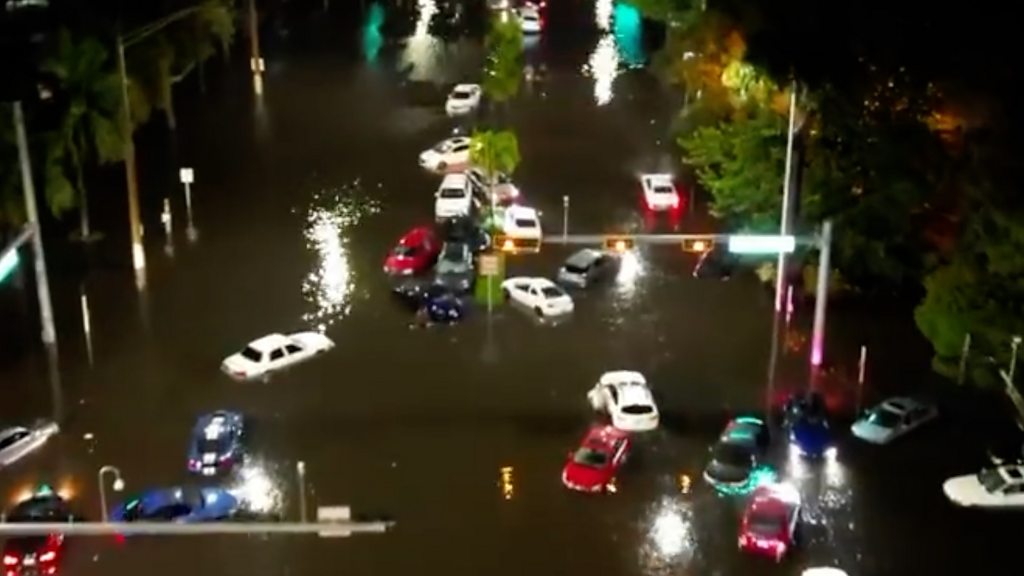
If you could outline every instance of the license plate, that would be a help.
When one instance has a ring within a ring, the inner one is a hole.
[[[25,557],[23,561],[23,565],[26,566],[32,566],[36,564],[36,559],[33,557]]]
[[[211,476],[215,475],[217,469],[208,467],[203,469],[203,475],[207,476]]]

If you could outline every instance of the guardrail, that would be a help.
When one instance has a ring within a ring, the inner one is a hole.
[[[108,536],[117,535],[132,536],[136,535],[165,536],[279,534],[316,534],[322,537],[341,537],[353,534],[384,534],[394,526],[394,522],[377,521],[373,522],[243,522],[171,523],[138,522],[126,523],[78,522],[61,523],[57,522],[41,523],[0,522],[0,536],[29,536],[59,533],[68,536]]]

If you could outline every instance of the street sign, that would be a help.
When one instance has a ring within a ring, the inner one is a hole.
[[[16,249],[12,249],[0,258],[0,283],[12,272],[17,268],[20,262],[20,258]]]
[[[713,235],[705,238],[690,238],[683,241],[683,250],[687,252],[700,253],[709,251],[714,245]]]
[[[327,507],[317,507],[317,521],[320,523],[329,523],[333,522],[342,523],[347,523],[351,521],[351,509],[347,506],[327,506]],[[329,529],[318,532],[319,537],[347,537],[351,535],[351,530],[340,529]]]
[[[180,182],[184,184],[190,184],[194,183],[194,170],[191,168],[181,168],[179,172]]]
[[[489,254],[480,255],[479,262],[480,275],[485,276],[497,276],[500,272],[500,267],[499,258],[497,255]]]
[[[795,236],[765,235],[729,235],[728,240],[729,252],[741,254],[767,254],[790,253],[795,250],[796,240]]]

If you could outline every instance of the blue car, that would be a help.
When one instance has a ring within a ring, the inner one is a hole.
[[[188,456],[188,471],[206,476],[213,476],[221,472],[229,471],[236,464],[243,460],[244,454],[242,439],[244,431],[244,419],[241,414],[228,411],[217,411],[199,417],[192,431]]]
[[[409,310],[416,313],[418,321],[422,323],[435,323],[452,324],[460,321],[466,316],[466,306],[462,299],[450,289],[442,285],[432,284],[414,280],[409,280],[396,285],[393,289],[393,293],[407,306]]]
[[[835,458],[836,450],[831,429],[826,418],[819,416],[804,415],[793,423],[790,429],[790,449],[796,455],[814,459]]]
[[[238,499],[227,491],[220,488],[171,487],[146,491],[139,496],[115,507],[110,514],[111,522],[152,522],[171,521],[191,523],[217,521],[231,518],[238,514],[240,506]]]

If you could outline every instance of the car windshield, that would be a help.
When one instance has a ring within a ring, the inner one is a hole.
[[[446,247],[442,256],[442,260],[450,262],[459,263],[463,262],[465,251],[461,245],[450,245]]]
[[[564,293],[561,289],[552,286],[548,286],[541,290],[542,294],[547,298],[558,298],[564,295]]]
[[[747,448],[735,444],[725,443],[720,443],[714,448],[713,457],[714,461],[728,466],[745,467],[750,466],[754,463],[750,452]]]
[[[674,194],[675,190],[671,187],[662,185],[663,186],[655,186],[653,190],[655,194]]]
[[[763,537],[773,537],[777,536],[783,532],[783,519],[775,515],[768,514],[763,512],[759,513],[755,512],[748,519],[747,529],[752,534]]]
[[[204,437],[197,441],[197,448],[200,454],[209,453],[221,454],[227,451],[227,442],[225,438],[219,437],[212,439]]]
[[[242,357],[253,362],[260,362],[262,359],[262,354],[254,348],[248,345],[241,353]]]
[[[516,218],[514,221],[516,227],[523,228],[533,228],[537,225],[535,219],[521,218]]]
[[[608,454],[602,451],[596,450],[590,447],[585,446],[578,449],[573,456],[573,461],[578,464],[595,468],[602,468],[608,461]]]
[[[868,419],[868,422],[876,426],[889,429],[897,427],[901,420],[901,415],[886,408],[878,408],[872,412]]]
[[[469,99],[471,96],[471,92],[467,90],[460,90],[462,89],[453,91],[451,95],[453,99]]]
[[[649,414],[653,412],[653,407],[649,405],[634,404],[632,405],[623,406],[622,411],[624,413],[634,415],[642,415]]]
[[[578,265],[580,264],[567,263],[565,266],[565,270],[571,273],[580,274],[586,274],[589,270],[589,265]]]
[[[1006,483],[1004,478],[998,469],[988,469],[982,471],[977,474],[978,481],[987,492],[992,493],[999,491]]]
[[[440,191],[440,197],[447,199],[460,199],[465,197],[465,191],[461,189],[453,188],[445,188]]]
[[[412,246],[404,245],[397,245],[393,251],[393,255],[397,257],[410,257],[416,254],[416,248]]]
[[[432,150],[436,152],[443,153],[448,151],[452,148],[453,144],[448,141],[443,141],[434,146]]]

